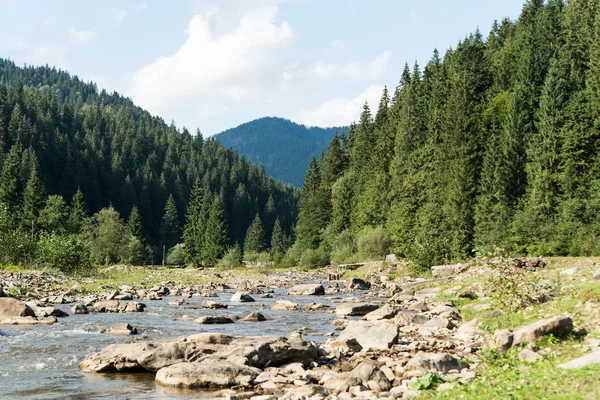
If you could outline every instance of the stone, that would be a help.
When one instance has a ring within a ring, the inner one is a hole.
[[[391,382],[383,372],[377,367],[373,365],[366,362],[362,362],[354,368],[350,374],[350,377],[357,378],[361,379],[363,385],[368,386],[368,382],[373,382],[376,389],[375,389],[370,386],[369,387],[377,392],[386,392],[390,390],[392,386]]]
[[[470,321],[459,326],[455,334],[454,333],[454,338],[467,342],[473,342],[476,338],[484,335],[484,331],[478,328],[480,323],[479,318],[475,318]]]
[[[125,302],[117,300],[107,300],[94,303],[92,307],[92,311],[99,312],[117,313],[122,312],[142,312],[146,306],[142,303],[139,303],[131,301],[129,302]]]
[[[401,309],[397,307],[390,304],[385,304],[385,305],[363,316],[363,320],[370,321],[380,320],[385,319],[393,319],[398,313]]]
[[[30,306],[23,302],[13,298],[9,297],[2,297],[0,300],[0,320],[22,317],[36,317],[34,310]]]
[[[266,321],[266,319],[264,315],[258,312],[254,312],[241,319],[241,321],[248,322],[259,322]]]
[[[387,256],[386,254],[385,261],[388,263],[392,264],[396,264],[400,262],[396,254],[388,254]]]
[[[271,310],[278,311],[288,311],[297,310],[298,308],[298,304],[287,300],[278,300],[275,305],[271,308]]]
[[[424,301],[418,301],[408,306],[407,310],[409,311],[418,312],[424,312],[429,310],[427,303]]]
[[[179,306],[185,304],[185,300],[183,299],[177,299],[169,302],[168,305],[173,306]]]
[[[203,301],[202,304],[202,308],[211,309],[227,309],[229,305],[215,301]]]
[[[469,264],[456,264],[452,265],[448,265],[432,266],[431,271],[434,278],[443,278],[459,274],[465,271],[469,268]]]
[[[138,333],[137,329],[133,327],[129,324],[124,322],[120,323],[118,323],[114,325],[108,330],[104,333],[111,335],[134,335],[138,334]]]
[[[430,371],[433,371],[439,373],[446,374],[451,370],[456,370],[460,371],[463,366],[459,359],[449,354],[443,353],[431,353],[419,352],[412,358],[407,363],[404,368],[404,379],[421,376]]]
[[[443,317],[435,317],[421,325],[424,327],[434,329],[451,329],[453,328],[453,324],[447,319]]]
[[[344,303],[337,306],[335,310],[335,314],[339,316],[363,316],[379,308],[379,306],[375,304],[363,303]]]
[[[4,292],[2,287],[0,287],[0,298],[2,297],[6,297],[6,296],[5,292]]]
[[[568,369],[572,369],[581,368],[594,364],[600,363],[600,349],[593,352],[578,358],[565,363],[559,365],[560,368]]]
[[[427,289],[422,289],[415,292],[414,295],[416,298],[421,299],[437,297],[438,296],[440,292],[440,288],[425,288]]]
[[[24,317],[15,317],[3,319],[0,320],[0,325],[25,325],[23,326],[32,325],[51,325],[57,322],[57,317],[51,316],[44,318],[37,318],[29,316]]]
[[[303,400],[311,398],[316,398],[313,396],[321,396],[325,397],[329,395],[329,390],[325,387],[320,385],[310,384],[303,386],[294,388],[281,397],[281,399],[298,400]]]
[[[205,316],[195,319],[194,322],[198,324],[227,324],[234,323],[234,320],[227,316],[222,316],[216,315],[218,316]]]
[[[301,285],[296,285],[289,289],[287,295],[296,296],[325,295],[325,289],[322,285],[318,284],[303,284]]]
[[[350,278],[344,283],[344,287],[347,289],[352,290],[367,290],[371,288],[371,284],[362,279],[356,278]]]
[[[596,280],[600,280],[600,269],[598,269],[594,272],[593,279]],[[1,296],[1,287],[0,289],[0,298]]]
[[[151,372],[155,372],[164,367],[187,361],[200,361],[206,357],[225,360],[233,356],[239,359],[245,359],[246,365],[259,368],[270,366],[276,367],[296,362],[308,365],[318,357],[318,348],[314,343],[303,341],[300,335],[291,335],[287,337],[251,337],[235,336],[218,333],[205,332],[195,335],[176,338],[151,341],[116,344],[108,346],[96,353],[85,358],[79,365],[79,370],[94,372],[130,372],[143,370]]]
[[[69,314],[55,307],[49,306],[43,307],[45,306],[39,306],[33,302],[26,302],[31,307],[35,314],[39,318],[44,318],[49,316],[60,317],[68,317]]]
[[[362,384],[362,381],[358,378],[353,378],[349,376],[349,373],[340,373],[330,378],[323,383],[323,386],[331,392],[336,393],[346,392],[350,387],[354,386],[358,386]]]
[[[258,368],[240,365],[224,360],[207,360],[199,362],[183,362],[159,369],[155,378],[156,383],[165,386],[194,389],[200,388],[235,387],[233,386],[250,387],[251,383],[261,372]]]
[[[514,340],[514,335],[512,329],[503,329],[495,332],[493,338],[494,343],[501,354],[505,354],[508,350],[512,348]]]
[[[426,323],[429,319],[428,315],[422,314],[418,314],[410,312],[401,311],[395,316],[394,321],[395,325],[399,327],[410,326],[408,325],[416,324],[420,325]]]
[[[88,309],[84,304],[78,303],[79,304],[75,304],[71,309],[72,314],[76,315],[79,314],[87,314],[89,313]]]
[[[397,343],[398,337],[398,331],[396,326],[392,321],[386,320],[378,321],[350,321],[345,329],[341,333],[338,340],[344,340],[355,339],[363,349],[388,349],[393,345]]]
[[[539,361],[539,360],[543,358],[537,353],[533,351],[528,349],[523,349],[518,355],[518,359],[521,361],[531,363]]]
[[[534,342],[550,334],[557,336],[565,335],[573,330],[573,323],[571,317],[565,316],[558,316],[552,318],[541,320],[529,325],[522,327],[513,330],[514,338],[512,346],[516,346],[521,343],[528,342]]]
[[[133,297],[129,294],[121,294],[114,297],[114,300],[119,300],[124,301],[133,300]]]
[[[233,302],[254,302],[255,300],[249,294],[241,292],[237,292],[231,297],[230,301]]]

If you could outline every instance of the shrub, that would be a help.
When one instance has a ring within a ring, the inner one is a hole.
[[[143,244],[141,240],[132,235],[127,246],[127,263],[134,265],[147,265],[149,260],[150,250],[148,247]]]
[[[354,255],[356,251],[356,239],[353,233],[349,230],[345,230],[334,239],[331,252],[331,265],[337,265],[348,262],[352,262],[356,258]]]
[[[245,252],[244,255],[244,261],[251,262],[258,262],[265,263],[270,262],[272,261],[271,256],[268,252]]]
[[[372,227],[368,227],[363,230],[358,238],[358,251],[361,256],[368,259],[383,259],[388,252],[391,243],[388,232],[382,227],[370,228]]]
[[[320,248],[315,250],[311,249],[308,249],[303,252],[300,260],[300,264],[304,266],[311,267],[325,266],[329,264],[330,258],[328,253],[324,248]]]
[[[41,234],[38,244],[38,259],[41,264],[52,268],[56,268],[65,273],[72,274],[89,272],[91,268],[90,253],[89,249],[85,242],[80,235],[71,234],[66,235],[54,233],[52,234]]]
[[[166,263],[170,265],[183,265],[185,264],[184,255],[184,245],[183,243],[179,243],[172,247],[169,251],[166,259]]]
[[[239,245],[237,243],[236,245],[227,249],[222,259],[219,261],[218,266],[224,268],[228,269],[237,268],[241,267],[243,265],[242,260],[242,253]]]

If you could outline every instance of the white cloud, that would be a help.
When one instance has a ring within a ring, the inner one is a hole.
[[[314,63],[308,66],[309,73],[316,77],[324,78],[335,77],[342,77],[354,79],[368,79],[379,78],[386,72],[392,53],[389,51],[385,51],[379,57],[367,62],[352,62],[344,65],[332,64],[321,62]]]
[[[268,7],[255,10],[244,16],[239,20],[236,28],[220,36],[211,31],[211,22],[220,15],[218,10],[213,10],[204,15],[195,15],[189,22],[186,41],[175,54],[161,58],[137,71],[133,76],[128,93],[135,101],[157,113],[166,109],[187,106],[191,102],[199,106],[216,98],[238,101],[246,100],[253,94],[260,92],[259,88],[272,75],[266,67],[269,56],[273,51],[288,44],[294,35],[289,23],[276,21],[277,7]]]
[[[83,30],[77,30],[74,26],[70,26],[67,31],[69,35],[73,41],[80,44],[84,44],[89,42],[94,39],[95,35],[94,32]]]
[[[142,2],[137,3],[135,7],[137,11],[142,10],[147,8],[147,3],[146,1],[142,1]]]
[[[384,86],[374,85],[369,87],[355,98],[337,97],[331,99],[313,109],[302,110],[293,120],[309,126],[319,126],[323,127],[344,126],[358,120],[363,108],[365,101],[369,104],[372,114],[376,113],[378,104],[382,94]]]

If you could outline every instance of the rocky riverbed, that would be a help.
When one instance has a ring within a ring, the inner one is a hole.
[[[365,280],[355,278],[334,282],[326,281],[323,274],[307,273],[272,275],[260,280],[236,279],[203,285],[188,285],[166,281],[154,287],[124,285],[103,292],[79,294],[58,290],[52,285],[28,285],[37,279],[56,279],[52,276],[2,275],[0,301],[0,356],[4,360],[0,367],[0,398],[179,398],[194,397],[262,400],[281,398],[295,399],[406,398],[419,395],[414,386],[419,378],[431,372],[444,379],[443,385],[464,384],[476,378],[483,346],[493,346],[503,353],[527,343],[533,344],[518,354],[524,362],[534,362],[546,355],[532,343],[549,335],[562,336],[577,330],[570,316],[554,315],[523,326],[497,330],[494,334],[487,334],[479,327],[483,319],[494,317],[492,309],[466,322],[456,304],[470,298],[487,297],[486,293],[469,290],[460,285],[449,286],[479,272],[463,265],[434,268],[434,279],[388,278],[384,275],[371,275]],[[543,264],[527,261],[520,268],[535,270],[544,268]],[[9,294],[23,294],[19,300]]]

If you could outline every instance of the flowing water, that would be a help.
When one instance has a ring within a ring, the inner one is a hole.
[[[304,334],[305,339],[323,343],[328,337],[324,335],[333,330],[329,323],[337,317],[331,313],[296,311],[269,311],[278,299],[290,300],[302,306],[314,302],[330,303],[322,296],[293,297],[285,295],[286,289],[274,289],[273,299],[264,299],[259,295],[254,295],[255,303],[230,303],[229,299],[234,292],[230,290],[220,293],[218,298],[190,298],[181,306],[170,306],[166,304],[175,297],[168,297],[158,301],[143,301],[148,306],[143,313],[110,314],[92,313],[85,315],[74,315],[58,319],[58,323],[50,326],[0,327],[0,399],[179,399],[199,396],[198,392],[188,393],[155,385],[152,374],[96,374],[78,371],[77,366],[84,357],[114,343],[123,343],[133,337],[116,336],[94,333],[103,328],[107,328],[119,322],[126,322],[138,329],[137,339],[153,339],[209,332],[219,332],[236,335],[255,336],[272,335],[285,336],[302,327],[312,328],[316,332]],[[254,311],[262,312],[269,320],[262,322],[237,322],[233,324],[215,325],[198,325],[191,321],[183,321],[180,316],[187,314],[196,317],[221,314],[235,314],[241,318]],[[214,300],[230,304],[227,310],[208,310],[200,308],[203,300]],[[70,305],[60,305],[56,306],[70,314]]]

